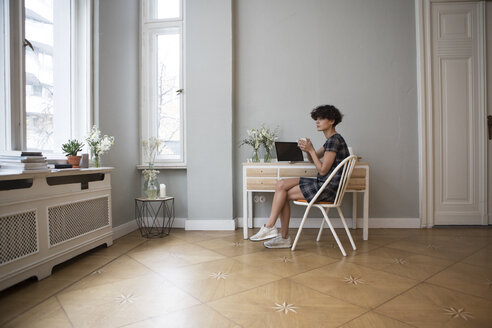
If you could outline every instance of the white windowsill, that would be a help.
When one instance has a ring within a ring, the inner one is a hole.
[[[169,163],[171,164],[155,164],[153,167],[153,168],[158,170],[169,169],[182,169],[186,170],[187,168],[185,164],[175,164]],[[143,165],[139,164],[135,167],[139,170],[144,170],[149,168],[148,165]]]

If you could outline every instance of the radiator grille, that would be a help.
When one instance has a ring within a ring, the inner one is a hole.
[[[4,264],[23,257],[38,252],[37,230],[36,219],[36,210],[7,216],[0,217],[0,264]]]
[[[109,225],[109,212],[108,205],[109,201],[108,197],[104,197],[80,202],[72,203],[54,207],[48,208],[49,231],[50,245],[52,246],[85,234],[103,227]]]

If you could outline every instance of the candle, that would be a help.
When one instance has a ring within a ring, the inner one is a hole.
[[[162,198],[166,197],[166,185],[164,184],[160,184],[160,198]]]

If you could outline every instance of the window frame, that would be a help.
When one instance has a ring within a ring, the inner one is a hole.
[[[4,87],[5,94],[4,105],[5,110],[0,114],[5,120],[5,124],[0,129],[3,135],[0,139],[0,153],[9,154],[15,154],[22,150],[26,150],[26,111],[25,50],[22,43],[25,38],[24,23],[25,17],[24,12],[25,4],[24,0],[0,0],[0,5],[3,9],[5,64]],[[70,133],[70,139],[84,140],[94,122],[94,4],[94,0],[82,1],[70,0],[70,44],[70,111],[69,115]],[[49,151],[43,150],[43,154],[49,158],[64,157],[61,148]]]
[[[180,16],[176,18],[157,19],[152,17],[150,9],[155,1],[151,0],[142,0],[140,7],[140,65],[141,69],[140,86],[140,134],[141,140],[145,140],[149,138],[158,136],[158,115],[156,91],[157,85],[157,70],[155,66],[157,62],[157,37],[160,33],[170,29],[178,29],[180,32],[180,61],[181,65],[180,70],[180,89],[186,90],[185,71],[186,71],[185,54],[185,20],[184,16],[185,0],[180,0]],[[184,90],[180,95],[179,99],[180,103],[180,146],[181,156],[177,159],[167,158],[163,155],[157,156],[154,164],[154,168],[175,168],[177,169],[186,168],[186,98]],[[137,164],[137,168],[144,169],[149,166],[145,162],[144,153],[140,141],[140,164]]]

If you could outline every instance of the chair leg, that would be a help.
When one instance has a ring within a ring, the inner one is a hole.
[[[324,226],[325,221],[324,220],[323,218],[320,228],[316,241],[319,242],[321,237]],[[328,212],[330,208],[328,208],[327,211]]]
[[[297,233],[293,244],[291,250],[294,251],[301,234],[301,232],[303,228],[305,222],[307,218],[309,212],[311,208],[309,207],[307,208],[306,209],[303,218],[301,222]]]
[[[343,255],[344,256],[346,256],[346,253],[339,239],[337,234],[332,225],[328,217],[327,213],[324,209],[320,208],[321,211],[324,217],[324,218],[328,225]]]
[[[317,236],[316,241],[319,242],[322,234],[324,223],[325,222],[323,218],[319,231],[319,232]]]
[[[338,206],[337,208],[338,212],[345,230],[352,246],[353,250],[356,250],[356,247],[352,237],[345,220],[342,212],[340,208]]]

